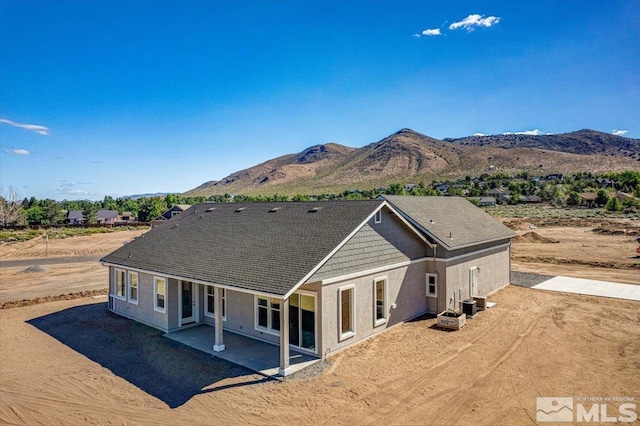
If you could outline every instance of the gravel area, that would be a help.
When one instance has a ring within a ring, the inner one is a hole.
[[[523,287],[529,288],[536,285],[555,277],[554,275],[549,275],[534,273],[527,273],[523,272],[511,271],[511,284]]]

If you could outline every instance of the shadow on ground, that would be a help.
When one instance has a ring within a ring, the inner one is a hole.
[[[250,385],[265,382],[271,379],[259,377],[249,370],[199,351],[163,337],[160,331],[108,312],[106,303],[99,303],[74,307],[30,320],[28,323],[109,370],[151,395],[165,402],[169,407],[174,408],[181,406],[194,396],[203,393],[209,393],[232,387]],[[228,378],[238,378],[224,385],[216,386],[216,383]]]

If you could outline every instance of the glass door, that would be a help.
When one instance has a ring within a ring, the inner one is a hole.
[[[289,300],[289,322],[290,344],[302,348],[315,352],[316,350],[316,313],[316,300],[315,295],[306,293],[294,293]]]
[[[194,292],[194,287],[193,283],[186,281],[181,281],[181,321],[182,325],[189,323],[194,322],[194,309],[195,305]]]

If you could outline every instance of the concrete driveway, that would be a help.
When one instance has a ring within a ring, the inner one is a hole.
[[[556,276],[541,283],[530,287],[536,289],[554,291],[606,297],[629,300],[640,301],[640,285],[626,284],[577,278],[561,276]]]

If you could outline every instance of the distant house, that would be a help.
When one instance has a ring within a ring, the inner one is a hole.
[[[277,345],[280,352],[280,375],[290,374],[290,350],[319,358],[350,346],[386,329],[427,312],[437,313],[458,308],[462,299],[490,294],[510,282],[510,240],[515,233],[464,199],[457,197],[382,196],[376,200],[329,202],[208,203],[197,204],[101,259],[109,269],[109,310],[166,332],[177,332],[199,324],[212,326],[213,351],[223,351],[235,341],[224,337],[232,333]]]
[[[132,212],[128,211],[124,211],[120,216],[118,222],[121,223],[127,223],[134,222],[136,219],[135,215]]]
[[[80,225],[84,223],[84,220],[83,211],[79,210],[70,210],[68,213],[67,217],[67,221],[69,224],[76,225]]]
[[[119,215],[117,210],[106,210],[102,209],[97,211],[96,217],[97,223],[101,225],[112,225],[116,223],[119,219]]]
[[[588,208],[592,208],[595,207],[595,202],[597,197],[597,193],[586,192],[584,193],[579,193],[579,196],[581,200],[580,205]]]
[[[525,196],[527,195],[523,195],[521,196],[520,197],[520,202],[523,203],[540,203],[543,201],[541,197],[537,195],[533,195]]]
[[[477,201],[479,206],[484,207],[491,206],[495,206],[496,204],[496,199],[493,197],[488,196],[484,197],[473,197],[471,198]]]
[[[176,205],[162,213],[162,214],[152,220],[152,224],[157,224],[170,219],[177,216],[182,212],[186,210],[191,207],[189,204],[176,204]]]
[[[494,188],[488,191],[488,195],[495,198],[498,202],[503,203],[507,203],[511,201],[511,192],[508,188],[504,187],[500,187],[498,188]]]

